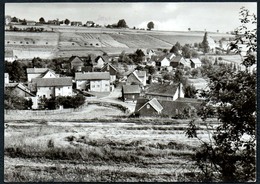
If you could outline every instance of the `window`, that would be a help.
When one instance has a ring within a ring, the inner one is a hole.
[[[49,87],[49,90],[51,90],[51,87]]]

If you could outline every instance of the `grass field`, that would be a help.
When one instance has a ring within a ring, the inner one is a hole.
[[[202,32],[193,32],[147,31],[124,29],[115,29],[95,28],[59,26],[47,26],[46,30],[53,30],[54,32],[31,33],[29,32],[15,32],[5,31],[5,48],[8,50],[18,50],[25,51],[37,49],[39,50],[44,49],[55,50],[55,54],[48,57],[69,57],[73,55],[85,56],[91,53],[99,54],[105,52],[109,54],[117,54],[123,51],[131,52],[139,48],[165,48],[169,49],[178,41],[183,45],[187,43],[190,44],[202,42],[204,33]],[[226,34],[208,33],[213,39],[218,40],[224,37],[228,38],[232,36]],[[20,56],[18,51],[18,58],[23,58],[24,56]],[[35,57],[41,55],[36,53]]]
[[[190,157],[194,154],[194,149],[200,145],[199,141],[195,139],[188,139],[185,135],[185,131],[189,120],[151,119],[123,119],[88,121],[69,121],[65,118],[58,121],[30,120],[11,120],[6,122],[10,125],[5,131],[5,153],[4,162],[5,166],[4,175],[5,182],[36,182],[40,181],[47,182],[92,182],[109,181],[116,182],[128,181],[132,182],[151,181],[166,181],[170,182],[181,181],[190,181],[188,176],[197,171]],[[205,126],[201,123],[198,136],[206,141],[209,139]],[[215,120],[211,122],[214,124]]]

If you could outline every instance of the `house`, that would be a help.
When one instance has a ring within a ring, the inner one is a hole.
[[[38,99],[35,94],[30,91],[26,86],[21,83],[5,83],[5,90],[8,90],[10,94],[27,99],[27,100],[31,99],[33,102],[32,108],[35,109],[39,108],[38,107]]]
[[[94,27],[95,25],[96,24],[92,21],[87,21],[86,24],[87,27]]]
[[[141,91],[141,89],[139,85],[123,85],[122,90],[122,98],[124,102],[129,101],[135,101],[139,98]]]
[[[82,71],[82,67],[84,67],[84,62],[81,60],[82,59],[77,56],[71,56],[69,59],[69,61],[71,65],[71,69],[74,69],[74,71]]]
[[[167,57],[163,55],[164,56],[153,56],[151,59],[151,61],[155,61],[156,66],[158,70],[159,71],[163,69],[165,69],[170,66],[170,61]]]
[[[135,114],[139,116],[161,116],[166,117],[164,116],[172,117],[176,117],[177,115],[181,115],[186,114],[184,115],[190,116],[196,113],[197,109],[201,106],[202,101],[200,100],[189,98],[179,98],[174,101],[169,101],[157,100],[156,98],[150,99],[139,98],[137,101],[135,109]]]
[[[170,65],[171,66],[174,68],[176,68],[180,66],[183,67],[189,67],[189,68],[191,67],[190,62],[191,61],[187,60],[181,56],[177,56],[175,57],[171,60]]]
[[[146,90],[145,94],[146,98],[151,99],[155,98],[159,100],[175,101],[176,99],[180,98],[184,98],[184,94],[183,85],[180,83],[176,84],[172,84],[164,83],[165,84],[153,83],[155,84],[151,84]]]
[[[110,92],[110,76],[109,72],[89,72],[87,73],[75,73],[76,89],[83,91],[85,90],[95,92]]]
[[[201,67],[202,63],[200,59],[198,58],[192,58],[188,60],[190,60],[191,69],[192,68],[196,68]]]
[[[71,24],[71,26],[82,26],[82,22],[78,21],[72,21]]]
[[[59,25],[59,20],[48,20],[47,24],[55,25]]]
[[[26,69],[27,73],[27,76],[28,82],[31,82],[33,78],[56,78],[60,77],[56,74],[55,73],[54,71],[48,68],[28,68]]]
[[[35,85],[37,93],[35,94],[39,97],[44,98],[49,98],[59,96],[72,96],[72,77],[61,77],[59,78],[34,78],[32,79],[32,83]]]
[[[11,16],[7,15],[5,17],[5,25],[9,25],[10,24],[12,19]]]
[[[9,73],[4,73],[4,83],[7,84],[9,83]]]
[[[160,115],[162,112],[163,108],[162,106],[156,98],[150,99],[141,99],[143,98],[139,99],[138,98],[135,110],[135,114],[141,116],[160,116]]]
[[[146,71],[140,71],[136,70],[134,71],[127,76],[127,78],[126,83],[130,85],[134,84],[143,85],[141,86],[146,86],[146,79],[147,81]]]
[[[103,64],[108,63],[109,60],[107,56],[99,56],[95,58],[94,63],[94,68],[100,69],[105,65]]]
[[[18,57],[14,55],[14,51],[12,50],[5,50],[5,55],[4,53],[5,61],[12,62],[16,60],[17,58]]]
[[[36,21],[34,21],[28,20],[27,22],[26,20],[26,25],[35,26],[36,25]]]
[[[172,61],[174,57],[175,59],[176,55],[173,53],[168,53],[166,57],[171,61],[171,59]]]
[[[117,70],[114,66],[109,63],[106,63],[101,70],[101,72],[109,72],[110,76],[110,82],[113,83],[116,79]]]
[[[33,97],[36,95],[32,93],[31,92],[26,86],[21,83],[5,83],[5,88],[10,90],[10,94],[11,93],[14,95],[21,97]]]

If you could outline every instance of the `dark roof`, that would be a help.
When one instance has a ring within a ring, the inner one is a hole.
[[[151,84],[146,91],[146,94],[160,95],[163,96],[172,96],[176,93],[177,87],[178,89],[179,84],[170,84],[172,85],[167,84],[163,84],[153,83],[155,84]]]
[[[123,93],[126,94],[140,93],[141,91],[141,89],[139,85],[124,85],[123,88]]]
[[[160,62],[165,58],[167,57],[165,55],[157,56],[156,57],[155,55],[151,57],[151,60],[156,62]]]
[[[101,71],[107,70],[110,69],[106,67],[110,67],[114,70],[117,71],[117,70],[112,64],[108,63],[107,63],[102,67]]]
[[[38,78],[32,79],[32,83],[36,83],[37,87],[48,87],[65,86],[72,86],[72,77],[62,77],[58,78]]]
[[[182,58],[182,56],[178,56],[174,57],[171,61],[172,62],[180,62],[180,61]]]
[[[75,73],[75,80],[110,80],[110,76],[109,72],[90,72],[86,73]]]
[[[154,109],[155,110],[158,112],[160,112],[164,109],[163,108],[162,106],[156,98],[154,98],[150,100],[140,98],[140,99],[137,100],[137,102],[136,106],[135,111],[138,111],[142,109],[147,104],[151,105]]]
[[[151,100],[143,98],[138,98],[137,101],[135,109],[136,112],[146,104],[152,101],[156,103],[153,103],[157,105],[154,105],[160,109],[161,109],[161,113],[165,115],[174,116],[176,113],[176,109],[180,110],[178,111],[182,111],[185,109],[190,109],[197,108],[201,105],[202,101],[197,99],[185,98],[179,98],[175,101],[169,101],[157,100],[155,101],[154,98]],[[158,107],[162,107],[162,109],[160,108]]]
[[[201,105],[202,101],[196,99],[186,98],[179,98],[175,101],[159,101],[160,103],[163,107],[162,114],[163,114],[167,115],[172,116],[176,114],[176,109],[180,110],[178,111],[183,111],[185,109],[196,109]]]
[[[35,95],[31,93],[29,89],[24,85],[21,83],[8,83],[4,85],[6,86],[4,87],[9,88],[16,88],[16,87],[20,89],[26,93],[32,96],[36,96]]]
[[[82,59],[77,56],[71,56],[69,59],[70,62],[74,64],[79,64],[83,65],[83,61],[81,60]]]

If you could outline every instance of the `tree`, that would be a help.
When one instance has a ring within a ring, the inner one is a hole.
[[[128,27],[125,20],[123,19],[122,19],[118,21],[117,26],[119,28],[127,28]]]
[[[70,23],[70,20],[69,19],[65,19],[64,23],[67,25],[71,24]]]
[[[15,17],[14,16],[11,20],[11,22],[18,22],[19,20]]]
[[[177,43],[175,45],[178,50],[182,49],[181,48],[181,46],[179,42],[175,42]]]
[[[191,31],[191,28],[188,28],[188,31]]]
[[[152,21],[148,23],[147,26],[148,30],[154,29],[154,23]]]
[[[45,23],[45,20],[42,16],[39,20],[40,23],[43,24]]]
[[[203,47],[203,52],[206,53],[208,53],[210,50],[209,44],[207,39],[208,35],[207,37],[207,32],[205,32],[202,43],[201,42],[202,49]]]
[[[170,53],[174,53],[176,56],[179,55],[179,51],[177,47],[175,45],[171,48]]]
[[[185,46],[182,47],[182,53],[183,57],[187,58],[191,58],[191,51],[189,47],[185,45]]]
[[[197,91],[195,87],[192,85],[186,85],[184,88],[184,96],[187,98],[195,98],[196,96]]]
[[[198,76],[199,72],[199,70],[195,68],[195,70],[194,68],[191,72],[192,77],[194,78]]]
[[[249,70],[233,72],[231,68],[221,67],[221,68],[209,74],[210,84],[209,82],[210,91],[205,92],[206,102],[199,114],[203,121],[207,124],[206,119],[210,116],[209,109],[212,109],[213,104],[215,106],[215,110],[214,110],[219,122],[218,126],[212,134],[210,142],[203,141],[202,145],[196,152],[194,158],[198,167],[201,172],[195,177],[203,181],[245,182],[256,180],[256,94],[256,73],[249,72]],[[256,36],[256,17],[254,14],[250,14],[248,10],[242,7],[240,13],[240,20],[242,24],[238,29],[235,41],[231,45],[231,49],[239,50],[238,44],[242,43],[247,44],[247,55],[243,59],[244,66],[249,67],[256,63],[256,59],[255,55],[257,47]],[[188,137],[198,137],[196,133],[197,127],[195,121],[191,121],[187,133]],[[249,22],[251,27],[255,25],[255,29],[249,29]]]

